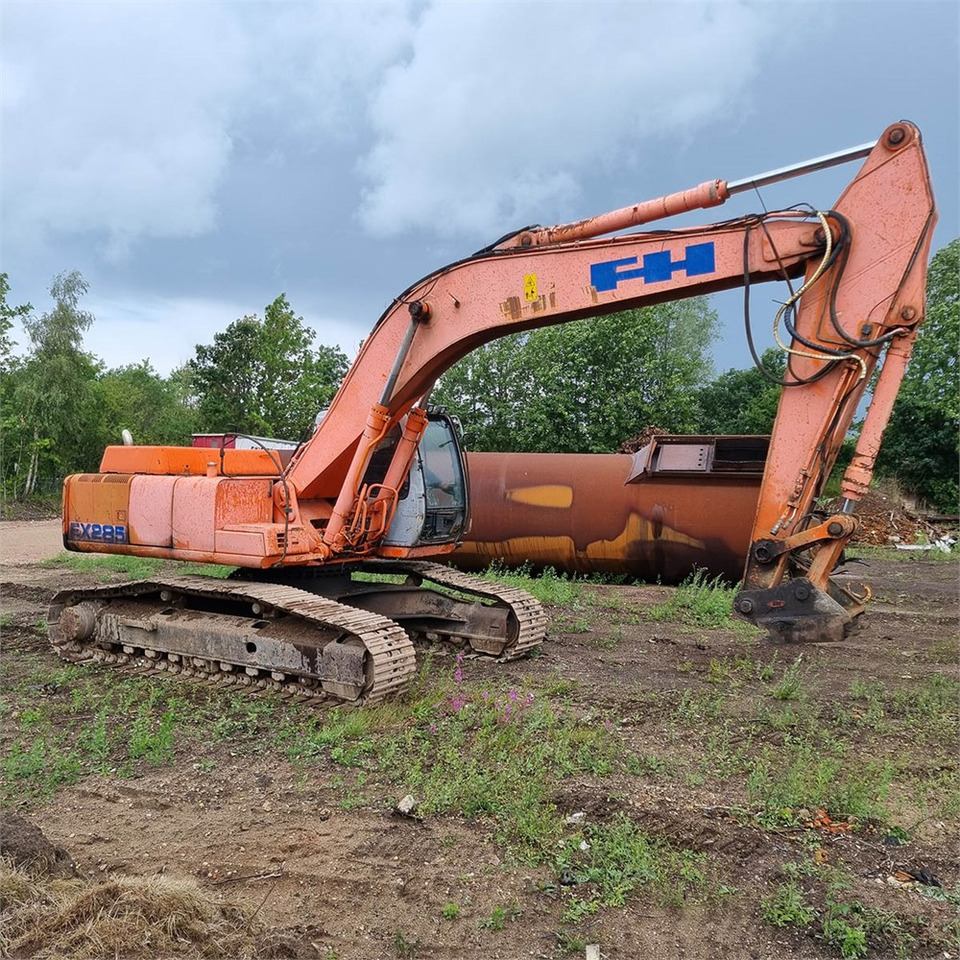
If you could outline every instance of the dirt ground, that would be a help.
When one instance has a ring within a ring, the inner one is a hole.
[[[470,660],[464,670],[479,685],[500,677],[522,689],[564,689],[565,704],[587,725],[604,722],[637,760],[630,769],[564,777],[551,800],[560,816],[600,823],[621,812],[650,834],[704,854],[713,892],[694,903],[666,905],[641,893],[572,925],[561,922],[569,894],[544,865],[528,866],[510,855],[487,819],[444,815],[405,819],[391,812],[405,785],[383,781],[374,770],[360,789],[355,773],[328,759],[304,767],[276,751],[240,748],[229,738],[185,741],[165,764],[138,763],[122,773],[87,772],[45,797],[8,793],[6,802],[66,850],[86,876],[164,874],[198,878],[212,900],[244,904],[264,923],[288,935],[295,956],[335,958],[413,957],[492,958],[583,956],[585,944],[599,944],[605,958],[652,956],[712,958],[821,957],[838,955],[814,928],[776,927],[762,918],[761,900],[785,880],[784,864],[816,861],[843,868],[850,897],[898,916],[915,937],[910,956],[960,956],[945,932],[957,908],[906,875],[924,869],[947,891],[958,891],[960,826],[945,791],[956,790],[957,751],[894,723],[929,686],[933,677],[957,678],[957,564],[890,557],[856,571],[871,583],[876,597],[861,629],[844,643],[778,649],[734,630],[697,628],[649,619],[646,612],[672,595],[666,587],[591,586],[600,603],[550,608],[551,630],[541,656],[505,665]],[[741,745],[760,741],[774,751],[789,745],[789,732],[763,726],[766,706],[842,717],[898,765],[887,803],[901,831],[865,823],[856,831],[818,826],[775,826],[736,813],[749,806]],[[4,753],[27,734],[28,709],[63,701],[71,693],[41,679],[60,668],[39,628],[51,594],[67,585],[97,582],[98,575],[38,563],[60,551],[58,523],[28,522],[0,524],[0,601],[4,671]],[[767,666],[781,678],[790,663],[804,684],[802,698],[777,700],[756,680]],[[874,724],[863,684],[880,683],[888,697]],[[870,947],[870,956],[894,956],[893,940]],[[708,763],[722,755],[731,759],[726,774]],[[503,930],[488,920],[508,906]],[[933,786],[926,794],[914,787],[926,777]]]

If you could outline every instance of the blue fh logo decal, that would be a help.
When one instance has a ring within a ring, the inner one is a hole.
[[[713,242],[686,246],[682,260],[673,260],[670,250],[644,254],[641,266],[634,266],[639,262],[636,256],[592,264],[590,268],[592,286],[599,292],[615,290],[621,281],[640,279],[646,284],[669,281],[675,272],[683,270],[688,277],[715,273],[715,246]]]
[[[70,522],[68,539],[75,540],[83,540],[96,542],[119,543],[128,543],[126,527],[122,525]]]

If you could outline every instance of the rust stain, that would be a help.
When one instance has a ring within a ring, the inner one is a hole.
[[[568,573],[610,572],[673,583],[686,577],[695,566],[736,579],[741,574],[759,497],[760,475],[712,475],[667,479],[627,485],[633,458],[619,455],[527,454],[468,454],[473,525],[466,541],[450,558],[458,566],[477,570],[497,558],[511,566],[530,562],[536,568],[551,566]]]
[[[522,311],[521,302],[519,297],[514,296],[508,298],[500,303],[500,308],[503,315],[511,320],[519,320],[522,315]]]

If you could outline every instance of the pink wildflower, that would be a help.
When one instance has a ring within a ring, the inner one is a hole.
[[[454,673],[454,679],[456,683],[461,683],[463,679],[462,670],[458,665]]]
[[[511,689],[508,694],[510,701],[516,702],[518,698],[517,690]]]

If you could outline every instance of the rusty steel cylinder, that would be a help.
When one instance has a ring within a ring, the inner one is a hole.
[[[484,569],[495,560],[512,567],[528,563],[535,569],[550,567],[569,574],[611,573],[667,583],[678,583],[698,567],[736,582],[741,577],[749,545],[762,476],[762,464],[747,472],[654,473],[636,480],[637,455],[474,453],[467,455],[472,523],[462,546],[444,559],[464,569]]]

